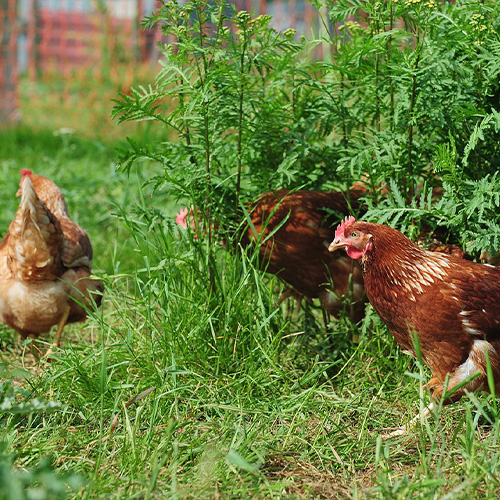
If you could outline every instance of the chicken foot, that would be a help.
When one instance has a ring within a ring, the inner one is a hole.
[[[408,423],[395,429],[394,431],[382,434],[382,438],[385,439],[398,436],[402,436],[408,433],[408,431],[412,429],[419,420],[421,421],[426,418],[430,415],[434,408],[434,403],[430,402],[421,414],[420,411],[416,416],[411,419]]]

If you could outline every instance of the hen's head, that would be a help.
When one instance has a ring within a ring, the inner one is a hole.
[[[176,213],[176,223],[185,230],[189,227],[193,230],[195,239],[199,238],[198,237],[198,232],[200,228],[200,220],[201,214],[199,210],[195,211],[193,204],[190,208],[186,208],[180,209],[179,213]]]
[[[27,169],[21,169],[20,172],[21,176],[21,180],[19,184],[19,186],[21,189],[24,180],[26,177],[30,177],[30,179],[32,174],[31,170]],[[17,197],[21,195],[21,190],[20,188],[17,193]]]
[[[341,248],[345,248],[347,255],[354,259],[358,259],[362,257],[371,250],[373,244],[372,241],[372,234],[363,230],[363,223],[356,223],[354,216],[346,216],[345,220],[341,222],[338,226],[335,233],[335,237],[328,249],[331,252]]]

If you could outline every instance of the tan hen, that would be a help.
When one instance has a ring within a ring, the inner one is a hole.
[[[49,332],[53,325],[59,325],[53,341],[58,346],[65,324],[85,320],[87,308],[99,307],[104,288],[101,282],[91,277],[92,247],[86,232],[69,218],[66,202],[58,186],[46,177],[33,174],[28,170],[21,170],[22,177],[18,193],[21,197],[20,205],[0,245],[0,319],[23,337],[37,337],[41,334]]]

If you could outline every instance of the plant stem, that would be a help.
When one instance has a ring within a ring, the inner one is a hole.
[[[203,124],[201,132],[204,145],[205,159],[205,194],[204,209],[202,215],[206,222],[207,234],[207,253],[210,290],[215,291],[216,287],[215,276],[215,267],[212,248],[213,232],[211,211],[210,207],[211,189],[211,153],[209,127],[210,123],[209,114],[209,93],[206,87],[206,83],[209,67],[205,51],[205,35],[203,27],[204,21],[204,13],[201,8],[201,4],[195,1],[195,10],[198,20],[201,59],[203,64],[200,66],[198,57],[194,56],[198,73],[200,85],[200,90],[203,96],[202,107]]]
[[[394,86],[392,78],[390,65],[391,61],[392,34],[388,38],[386,47],[387,57],[387,63],[386,68],[389,80],[390,80],[390,112],[389,110],[390,131],[393,132],[394,128]],[[394,23],[394,8],[393,3],[391,0],[390,9],[390,31],[394,30],[393,29]]]
[[[378,51],[375,54],[375,109],[374,124],[379,132],[381,131],[380,116],[380,102],[379,83],[380,61],[380,57]],[[372,32],[372,39],[379,31],[379,24],[378,19],[375,22],[375,33]]]
[[[344,76],[342,72],[341,71],[340,78],[341,76],[340,85],[342,100],[341,107],[342,105],[342,122],[343,140],[342,138],[343,145],[345,150],[347,150],[348,144],[348,134],[346,120],[345,95]]]
[[[417,74],[421,53],[421,49],[422,45],[421,41],[417,38],[416,56],[412,78],[412,86],[409,113],[409,123],[408,146],[408,162],[409,182],[410,184],[408,188],[410,197],[414,197],[414,173],[412,157],[414,130],[414,126],[413,124],[415,109],[417,81]]]
[[[246,29],[243,33],[244,41],[240,57],[240,80],[239,97],[238,120],[237,156],[237,174],[235,198],[235,221],[239,210],[239,204],[241,184],[242,158],[243,114],[244,95],[245,85],[245,76],[244,72],[245,66],[245,56],[247,48],[247,36]]]

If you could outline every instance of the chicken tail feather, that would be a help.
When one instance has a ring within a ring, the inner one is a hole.
[[[54,280],[59,274],[62,266],[61,262],[60,251],[62,239],[62,233],[60,225],[56,218],[48,211],[44,203],[38,198],[29,174],[24,174],[21,183],[21,201],[15,217],[10,226],[9,249],[11,270],[17,278],[29,281],[48,280]]]

